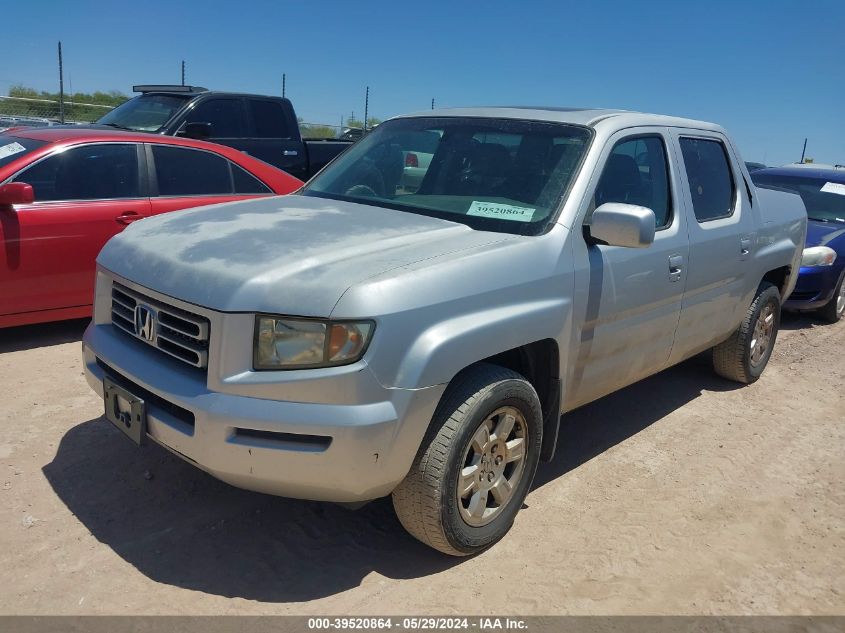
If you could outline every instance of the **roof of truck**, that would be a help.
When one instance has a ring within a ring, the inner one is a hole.
[[[613,119],[619,127],[630,127],[644,125],[691,128],[724,132],[721,126],[712,123],[685,118],[614,109],[528,106],[496,106],[489,107],[447,108],[416,112],[405,116],[414,117],[468,117],[501,118],[558,122],[593,127],[604,120]]]

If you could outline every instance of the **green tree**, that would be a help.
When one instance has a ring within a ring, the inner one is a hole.
[[[9,99],[3,99],[0,103],[0,114],[15,116],[58,119],[60,115],[59,94],[36,90],[22,85],[14,85],[9,88]],[[92,94],[82,93],[65,94],[64,99],[65,120],[74,121],[93,121],[101,117],[112,108],[128,100],[128,96],[117,91],[106,92],[98,91]]]

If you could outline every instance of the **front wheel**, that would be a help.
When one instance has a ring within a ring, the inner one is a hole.
[[[728,339],[713,348],[713,365],[716,373],[728,379],[747,384],[755,382],[763,372],[771,356],[779,329],[781,310],[780,292],[772,283],[763,282],[759,287],[756,295],[741,325]]]
[[[457,556],[465,556],[487,549],[507,533],[528,492],[537,468],[542,440],[542,414],[539,399],[532,385],[516,372],[493,365],[480,364],[463,371],[451,384],[435,414],[424,442],[408,474],[392,495],[395,511],[404,528],[418,540],[442,552]]]
[[[838,322],[845,314],[845,271],[843,271],[836,286],[833,298],[824,306],[818,310],[819,315],[828,322],[833,323]]]

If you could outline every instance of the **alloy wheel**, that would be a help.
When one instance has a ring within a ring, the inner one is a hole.
[[[528,426],[522,413],[514,407],[506,406],[497,409],[484,420],[471,439],[464,455],[463,466],[458,478],[456,495],[461,517],[469,526],[478,527],[488,524],[500,514],[512,497],[524,473],[528,438]]]

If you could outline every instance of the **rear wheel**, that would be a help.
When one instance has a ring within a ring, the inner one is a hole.
[[[493,365],[479,364],[463,372],[453,381],[435,415],[428,433],[408,475],[393,493],[393,504],[401,523],[415,538],[440,551],[454,556],[465,556],[484,550],[502,538],[508,531],[529,490],[537,467],[542,439],[542,415],[539,399],[532,385],[518,373]]]
[[[845,314],[845,270],[840,277],[832,299],[824,306],[818,310],[818,314],[827,321],[833,323],[838,322]]]
[[[728,379],[747,384],[753,383],[759,378],[766,366],[773,350],[779,328],[781,310],[780,293],[772,283],[764,282],[760,286],[754,300],[749,308],[745,318],[739,328],[726,340],[713,348],[713,365],[716,373]]]

